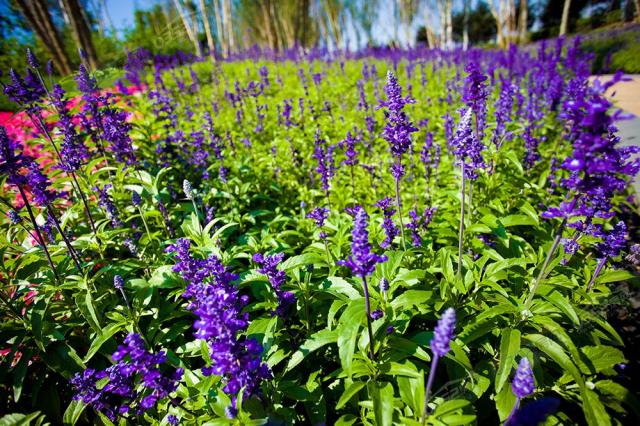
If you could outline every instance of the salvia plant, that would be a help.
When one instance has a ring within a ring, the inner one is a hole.
[[[96,71],[82,65],[74,77],[52,85],[49,65],[28,50],[24,70],[3,70],[2,90],[20,111],[0,128],[0,227],[0,282],[2,409],[23,420],[64,424],[360,425],[573,424],[606,425],[637,424],[639,417],[637,362],[628,343],[635,339],[623,316],[637,280],[640,249],[633,241],[639,219],[629,185],[640,168],[636,148],[622,146],[615,122],[623,117],[607,94],[622,74],[605,83],[589,80],[590,57],[579,53],[578,43],[560,39],[525,50],[366,50],[358,53],[296,50],[281,53],[252,50],[215,65],[188,55],[155,56],[145,51],[131,52],[123,71]]]

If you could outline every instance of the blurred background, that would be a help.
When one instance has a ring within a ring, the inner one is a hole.
[[[580,33],[584,40],[583,49],[594,53],[593,74],[609,73],[620,69],[628,73],[640,73],[640,0],[135,0],[0,0],[0,70],[23,69],[25,47],[33,47],[39,58],[51,58],[57,75],[70,75],[80,62],[78,47],[86,52],[88,63],[97,68],[122,67],[128,52],[142,47],[154,54],[173,54],[179,51],[221,60],[255,47],[279,52],[317,48],[355,51],[368,47],[414,48],[419,46],[446,49],[471,47],[506,48],[510,43],[527,44],[564,35],[571,37]]]

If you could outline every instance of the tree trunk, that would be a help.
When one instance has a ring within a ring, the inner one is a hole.
[[[452,0],[446,0],[446,32],[447,48],[450,49],[453,47],[453,38],[452,15]]]
[[[634,0],[635,12],[635,21],[640,21],[640,0]]]
[[[528,5],[527,0],[520,0],[519,21],[519,40],[520,44],[526,43],[528,38]]]
[[[235,51],[235,40],[234,31],[232,23],[232,17],[231,4],[230,0],[222,0],[223,4],[222,17],[223,22],[223,26],[226,31],[227,38],[228,42],[228,47],[230,51]]]
[[[215,42],[212,35],[210,23],[209,18],[207,12],[207,7],[204,0],[199,0],[200,7],[200,11],[202,16],[203,23],[207,39],[208,47],[209,51],[209,55],[215,63]]]
[[[52,21],[51,17],[43,0],[35,0],[31,1],[25,0],[17,0],[17,4],[34,32],[41,40],[51,55],[55,67],[61,75],[66,75],[71,74],[72,68],[67,54],[64,48],[59,34]]]
[[[563,10],[560,28],[559,35],[562,36],[566,34],[567,30],[569,13],[571,2],[571,0],[565,0]]]
[[[463,50],[468,50],[469,40],[469,0],[464,0],[463,5]]]
[[[223,57],[226,57],[228,53],[228,47],[226,39],[224,30],[222,26],[220,7],[218,0],[213,0],[214,6],[214,17],[216,24],[216,30],[222,53]]]
[[[188,37],[191,41],[193,43],[196,54],[200,57],[202,56],[202,51],[199,42],[196,37],[189,22],[184,10],[183,9],[180,0],[174,0],[175,6],[180,16],[186,31]]]
[[[497,30],[496,35],[496,44],[500,47],[502,47],[504,43],[504,26],[503,15],[502,4],[499,4],[497,10],[493,0],[490,0],[488,3],[491,13],[496,21]]]
[[[77,42],[78,48],[82,49],[85,55],[86,61],[91,69],[96,69],[98,65],[97,57],[92,39],[91,30],[81,7],[79,0],[62,0],[64,10],[69,20],[71,28]]]

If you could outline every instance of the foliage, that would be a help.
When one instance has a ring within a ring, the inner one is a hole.
[[[577,95],[569,81],[582,82],[584,64],[570,45],[562,56],[554,47],[535,57],[524,51],[370,51],[370,56],[325,58],[312,51],[308,60],[268,60],[257,57],[211,65],[207,60],[170,70],[136,69],[144,85],[113,97],[92,89],[92,75],[83,70],[77,78],[82,91],[69,106],[77,139],[86,144],[91,155],[75,174],[63,172],[46,136],[31,129],[20,139],[63,197],[52,202],[63,232],[44,236],[56,271],[50,267],[13,182],[3,177],[3,209],[18,208],[21,221],[2,219],[0,246],[2,341],[6,342],[0,367],[3,406],[39,419],[42,413],[50,423],[167,424],[176,418],[183,424],[419,424],[429,375],[435,379],[426,424],[497,424],[506,421],[517,399],[510,385],[518,366],[531,366],[536,389],[520,402],[524,407],[549,397],[562,402],[549,421],[559,424],[621,425],[637,419],[637,401],[621,382],[626,357],[620,335],[599,312],[621,281],[633,279],[616,256],[601,270],[591,291],[586,290],[598,266],[597,237],[571,229],[566,235],[580,241],[577,252],[552,251],[546,280],[537,279],[559,226],[539,214],[566,199],[560,185],[570,172],[556,166],[573,152],[563,128],[573,123],[560,113],[564,102]],[[473,70],[477,94],[473,110],[486,97],[480,167],[470,193],[460,193],[461,174],[449,146],[448,116],[459,122],[468,69]],[[392,157],[382,133],[390,112],[409,130],[410,149]],[[455,309],[439,339],[455,336],[435,358],[430,345],[438,319],[447,308]],[[53,142],[62,147],[71,133],[62,134],[63,110],[48,113]],[[114,405],[120,382],[129,408],[110,420],[97,402]],[[405,214],[383,212],[375,203],[397,191]],[[145,406],[158,385],[153,379],[171,376],[178,386]],[[383,251],[388,215],[409,241],[396,236]],[[382,88],[387,70],[398,77],[393,103]],[[331,209],[327,219],[317,222],[306,216],[317,206]],[[45,207],[35,203],[36,220],[44,230],[49,223]],[[394,180],[389,170],[390,159],[405,166],[406,175]],[[616,212],[629,204],[624,190],[611,199]],[[347,131],[355,138],[356,158],[347,156]],[[351,275],[353,260],[367,263],[366,273]],[[607,232],[617,219],[590,218]],[[78,401],[79,386],[101,398]],[[119,162],[123,149],[132,149],[136,161]],[[405,223],[432,207],[430,219]],[[461,200],[467,196],[463,226],[459,228]],[[120,346],[127,339],[144,351]],[[79,268],[72,263],[71,253],[78,252]],[[102,370],[119,377],[122,382],[101,375]]]

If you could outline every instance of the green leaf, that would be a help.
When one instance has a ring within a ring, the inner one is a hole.
[[[103,344],[109,340],[112,336],[123,328],[123,324],[120,323],[116,324],[111,324],[104,329],[101,334],[96,335],[96,336],[92,342],[90,347],[83,361],[86,363],[96,354]]]
[[[64,426],[74,426],[77,422],[79,418],[82,414],[85,408],[85,406],[82,402],[78,401],[72,401],[68,406],[64,414],[63,418],[63,422]]]
[[[353,396],[357,394],[360,390],[366,386],[366,382],[361,382],[357,381],[359,382],[354,382],[346,388],[337,403],[335,407],[336,410],[341,409],[346,403],[350,401]]]
[[[411,308],[415,306],[418,307],[422,307],[426,308],[429,307],[428,301],[433,297],[433,292],[425,290],[407,290],[399,296],[395,298],[391,303],[392,308],[397,311]]]
[[[554,341],[540,334],[529,334],[524,336],[524,339],[529,341],[541,351],[548,355],[552,359],[561,367],[561,369],[569,373],[580,386],[584,386],[584,381],[578,369],[565,352],[561,346]]]
[[[563,312],[574,324],[578,325],[580,322],[579,318],[576,312],[571,304],[563,295],[556,291],[555,291],[543,296],[543,297]]]
[[[377,426],[391,426],[393,418],[393,401],[394,391],[391,383],[382,383],[372,382],[367,386],[373,403],[374,413]]]
[[[364,299],[353,300],[347,307],[340,318],[340,324],[337,329],[338,335],[337,343],[342,367],[345,372],[350,376],[352,359],[355,351],[357,337],[360,326],[366,314]]]
[[[521,332],[516,329],[506,328],[501,331],[502,334],[500,346],[500,359],[495,382],[496,392],[500,392],[504,384],[509,377],[513,367],[515,357],[520,347],[520,342]]]
[[[636,275],[626,270],[616,270],[612,271],[608,271],[600,275],[598,279],[599,283],[603,284],[622,281],[634,279]]]
[[[291,370],[296,366],[308,355],[312,352],[328,344],[335,343],[338,339],[338,335],[337,330],[330,330],[324,329],[310,336],[300,347],[297,351],[292,354],[285,369],[286,373]]]
[[[288,258],[281,263],[280,268],[281,270],[286,271],[301,267],[301,266],[321,264],[326,264],[325,256],[316,252],[310,252]]]
[[[600,345],[598,346],[586,346],[580,348],[581,355],[581,359],[577,361],[581,371],[587,374],[594,374],[603,372],[604,374],[611,375],[616,374],[614,367],[619,364],[627,362],[623,353],[623,352],[616,348],[609,346]]]
[[[608,415],[604,406],[600,400],[597,394],[583,385],[581,388],[582,408],[588,425],[593,426],[607,426],[611,425],[611,417]]]
[[[180,287],[183,281],[177,273],[173,272],[171,265],[162,265],[155,270],[152,275],[148,282],[151,287],[162,288],[173,288]]]
[[[361,296],[357,289],[351,283],[340,277],[329,277],[322,282],[322,288],[326,291],[330,293],[334,294],[341,298],[348,299],[353,299],[361,297]]]
[[[30,425],[31,421],[40,417],[41,415],[39,411],[32,413],[28,414],[24,414],[18,413],[8,414],[0,418],[0,426],[26,426]]]

